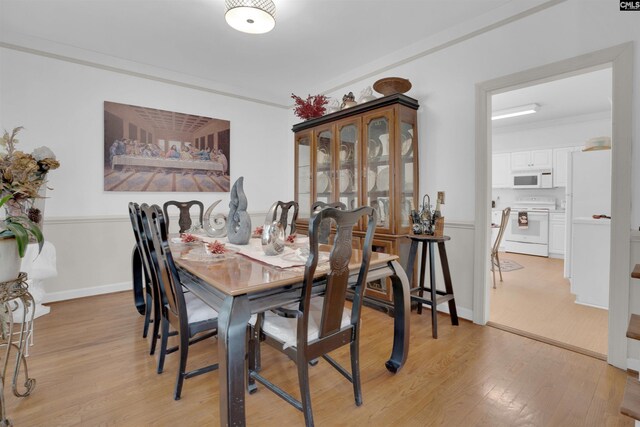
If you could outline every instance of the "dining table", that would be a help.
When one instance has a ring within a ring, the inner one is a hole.
[[[245,250],[240,246],[226,245],[234,249],[223,255],[207,257],[201,253],[202,243],[195,246],[182,243],[179,238],[173,238],[169,244],[184,287],[194,295],[218,312],[219,397],[220,426],[245,426],[245,370],[247,326],[251,315],[300,301],[304,277],[304,257],[299,257],[298,266],[284,267],[291,264],[282,259],[295,260],[300,251],[285,247],[285,253],[272,257],[254,255],[260,246],[260,239],[252,239],[248,247],[254,250]],[[390,358],[385,362],[386,369],[395,374],[402,368],[407,358],[409,345],[410,288],[407,277],[396,255],[372,252],[366,281],[391,278],[394,302],[393,341]],[[323,295],[328,269],[319,264],[314,279],[313,294]],[[354,249],[350,260],[351,282],[355,283],[362,257],[362,251]],[[322,246],[320,251],[329,251],[330,247]],[[360,354],[366,354],[366,349],[362,349]]]

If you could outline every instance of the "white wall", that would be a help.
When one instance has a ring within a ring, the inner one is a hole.
[[[640,40],[640,27],[637,15],[619,12],[617,2],[582,0],[567,0],[547,9],[442,49],[430,40],[424,42],[425,55],[417,54],[416,59],[359,81],[330,94],[339,98],[351,89],[355,93],[382,77],[397,76],[408,78],[414,85],[407,95],[417,98],[421,105],[418,115],[420,150],[420,190],[432,195],[439,190],[447,191],[447,203],[444,208],[447,221],[462,223],[473,223],[475,213],[475,84],[630,41],[635,41],[634,68],[634,106],[639,106],[640,94],[637,89],[640,66],[640,52],[637,44]],[[469,302],[473,300],[473,284],[471,280],[458,280],[473,271],[473,255],[458,258],[464,262],[452,271],[456,300],[468,310],[473,309]],[[633,181],[632,198],[633,210],[631,228],[638,229],[640,222],[640,147],[636,137],[633,142]],[[473,233],[461,233],[447,244],[452,257],[465,252],[473,245]],[[640,130],[640,118],[634,113],[633,131],[636,136]],[[361,76],[373,70],[360,69]],[[443,43],[442,36],[437,43]]]
[[[129,201],[160,203],[170,199],[183,200],[200,199],[207,205],[218,199],[223,199],[217,210],[228,211],[228,193],[168,193],[104,192],[103,187],[103,101],[110,101],[225,119],[231,121],[231,181],[243,175],[250,212],[265,213],[273,201],[291,199],[293,192],[292,170],[281,165],[293,158],[292,137],[287,125],[287,110],[60,60],[0,47],[0,127],[9,130],[17,126],[25,126],[20,135],[19,149],[30,152],[35,147],[47,145],[55,152],[62,166],[50,174],[48,197],[45,208],[44,234],[57,248],[59,277],[45,283],[48,299],[59,299],[118,289],[126,287],[130,280],[130,252],[133,242],[128,217],[127,205]]]

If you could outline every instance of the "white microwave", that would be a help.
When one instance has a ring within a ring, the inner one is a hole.
[[[552,188],[552,170],[539,170],[537,171],[523,172],[513,173],[511,176],[511,180],[512,188],[528,189],[537,188]]]

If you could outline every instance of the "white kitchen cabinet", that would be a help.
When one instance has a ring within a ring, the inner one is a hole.
[[[565,222],[565,213],[550,213],[549,232],[549,256],[556,258],[564,258],[565,250],[565,231],[566,227]]]
[[[510,188],[511,186],[510,177],[511,173],[510,162],[510,153],[503,153],[499,154],[494,154],[492,157],[492,188]]]
[[[537,150],[512,152],[510,158],[512,171],[523,171],[537,169],[551,169],[553,165],[553,149],[545,149],[543,150]]]

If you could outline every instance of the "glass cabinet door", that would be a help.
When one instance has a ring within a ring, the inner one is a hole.
[[[328,129],[316,131],[316,144],[315,151],[316,169],[315,190],[316,197],[314,201],[320,201],[328,203],[333,201],[332,192],[333,194],[333,179],[334,175],[332,166],[334,153],[333,150],[333,133],[331,128]]]
[[[295,194],[295,199],[299,205],[299,219],[309,219],[312,201],[311,174],[312,173],[311,154],[311,136],[309,132],[296,138],[295,152],[296,158],[297,176]]]
[[[338,164],[336,180],[336,185],[338,192],[338,201],[344,203],[347,209],[351,210],[361,206],[359,189],[360,175],[360,160],[358,155],[361,151],[360,146],[360,131],[359,120],[350,120],[341,122],[337,124],[338,142],[338,153],[337,160]]]
[[[369,115],[364,118],[366,141],[366,147],[364,151],[366,162],[366,203],[376,209],[378,217],[378,228],[382,231],[390,231],[393,218],[392,194],[393,176],[390,159],[392,150],[391,129],[391,111]]]
[[[414,183],[416,176],[414,153],[414,124],[401,121],[400,124],[399,171],[400,175],[400,218],[399,225],[401,230],[408,231],[411,225],[409,216],[411,211],[415,209],[416,186]]]

